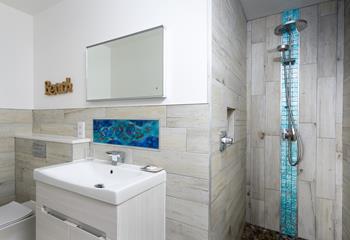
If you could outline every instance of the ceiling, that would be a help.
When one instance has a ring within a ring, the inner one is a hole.
[[[0,0],[0,2],[5,4],[9,6],[32,15],[34,15],[56,4],[63,0]]]
[[[328,0],[241,0],[247,19],[250,20],[274,14],[281,12],[286,9],[303,7]],[[9,6],[32,15],[34,15],[56,4],[63,0],[0,0],[3,3]]]
[[[297,8],[308,6],[314,4],[321,2],[328,1],[326,0],[241,0],[247,19],[250,20],[270,15],[274,14],[279,13],[286,9]]]

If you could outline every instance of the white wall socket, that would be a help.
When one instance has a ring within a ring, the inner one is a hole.
[[[84,138],[86,137],[85,132],[85,122],[78,122],[77,125],[77,137],[80,138]]]

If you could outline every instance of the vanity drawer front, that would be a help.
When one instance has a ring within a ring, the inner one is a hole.
[[[37,240],[106,240],[106,237],[100,237],[96,236],[85,230],[81,229],[75,224],[65,220],[61,219],[49,212],[38,207],[36,210],[38,214],[37,215],[37,227],[38,225],[37,234]]]
[[[105,233],[108,237],[117,236],[117,231],[116,227],[117,223],[117,207],[112,205],[111,205],[70,192],[52,186],[37,182],[36,190],[37,192],[37,206],[43,206],[49,208],[77,221],[93,227]]]
[[[102,237],[98,237],[87,232],[77,227],[71,227],[70,232],[70,240],[104,240],[107,238]]]
[[[36,210],[36,239],[39,240],[69,240],[69,236],[70,226],[65,222],[47,213],[41,208],[38,207]]]

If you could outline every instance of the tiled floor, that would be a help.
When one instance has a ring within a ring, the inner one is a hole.
[[[250,224],[246,224],[242,237],[242,240],[293,240],[304,240],[300,238],[298,238],[296,239],[288,237],[282,236],[277,232],[259,227]]]

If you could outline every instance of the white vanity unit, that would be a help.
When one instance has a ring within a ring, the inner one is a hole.
[[[117,166],[112,166],[110,162],[99,160],[83,160],[34,170],[34,177],[36,181],[37,211],[36,225],[37,240],[165,240],[165,187],[166,175],[165,171],[154,173],[145,172],[140,170],[140,166],[124,164]]]

